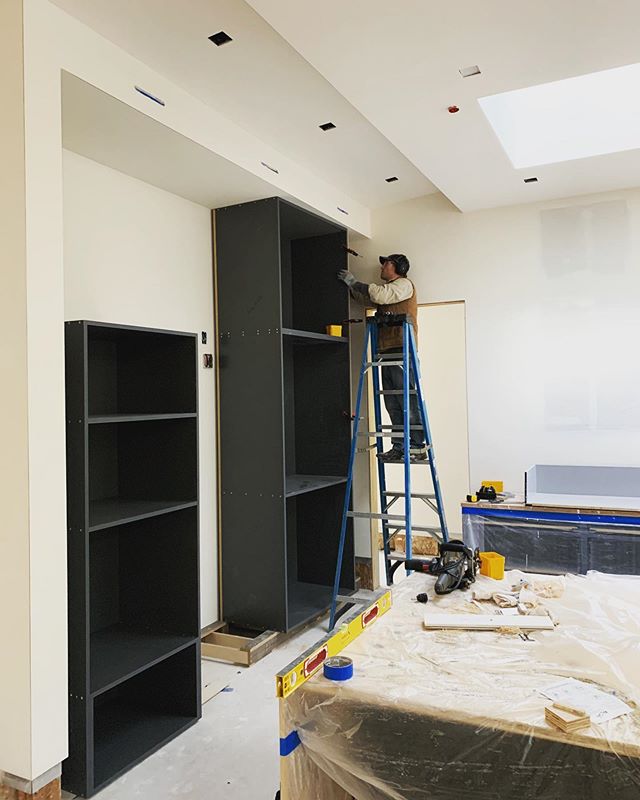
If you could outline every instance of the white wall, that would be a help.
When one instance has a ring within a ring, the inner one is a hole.
[[[3,320],[13,352],[6,364],[14,394],[4,393],[8,408],[19,405],[19,391],[27,392],[26,419],[15,415],[15,429],[3,443],[10,460],[9,441],[16,452],[12,479],[3,488],[16,503],[14,518],[4,517],[12,533],[11,539],[3,529],[1,557],[16,558],[13,582],[0,588],[0,602],[17,616],[10,629],[4,628],[3,644],[11,654],[11,667],[17,679],[5,681],[6,689],[0,695],[0,768],[28,779],[37,777],[64,759],[67,753],[66,524],[64,390],[64,320],[62,224],[61,72],[66,70],[273,184],[275,193],[283,192],[343,222],[336,206],[350,209],[349,225],[367,234],[369,227],[368,210],[279,153],[44,0],[4,0],[0,5],[2,97],[7,126],[0,134],[4,169],[1,190],[16,207],[3,218],[16,242],[3,244],[13,283],[2,284],[1,311],[6,303],[10,309]],[[133,89],[136,84],[147,87],[167,100],[164,108],[146,100]],[[28,510],[19,507],[20,494],[12,489],[21,468],[29,472],[19,491],[28,492]],[[265,159],[282,167],[278,176],[259,165]],[[21,460],[25,447],[27,462]]]
[[[550,202],[461,214],[442,195],[432,195],[373,212],[373,240],[352,239],[353,245],[367,260],[352,259],[352,267],[363,279],[377,278],[377,253],[404,252],[409,256],[420,302],[466,300],[469,428],[471,484],[476,488],[483,478],[504,479],[508,490],[522,492],[524,470],[535,463],[611,464],[632,465],[640,464],[640,361],[635,353],[640,338],[640,189]]]
[[[0,625],[2,632],[0,699],[0,768],[16,772],[30,769],[31,702],[30,645],[30,598],[28,440],[27,316],[24,145],[23,96],[22,7],[19,1],[0,4],[0,94],[3,110],[3,121],[0,127],[0,235],[3,253],[0,289],[0,366],[3,376],[0,406],[0,500],[2,507],[0,526]]]
[[[65,438],[62,309],[62,243],[60,197],[56,195],[56,155],[60,158],[60,136],[55,126],[43,129],[42,120],[59,101],[55,88],[42,85],[41,103],[34,107],[33,94],[28,88],[32,78],[32,51],[23,37],[25,9],[21,0],[4,0],[0,5],[0,97],[3,113],[0,129],[0,238],[3,258],[0,273],[0,364],[2,379],[0,410],[0,503],[0,625],[2,632],[0,698],[0,769],[27,779],[37,776],[59,763],[66,756],[68,707],[66,611]]]
[[[199,344],[199,353],[214,352],[211,213],[207,209],[65,150],[63,154],[65,319],[84,319],[195,332],[207,331],[208,345]],[[199,437],[202,624],[206,625],[218,619],[218,588],[215,459],[215,370],[202,368],[199,358]]]

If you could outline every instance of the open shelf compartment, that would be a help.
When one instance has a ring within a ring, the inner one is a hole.
[[[198,644],[194,644],[96,698],[93,703],[94,735],[94,792],[106,785],[197,721],[199,714],[200,694],[185,690],[185,683],[194,685],[200,681]]]
[[[98,323],[87,323],[89,416],[113,414],[160,414],[195,413],[197,407],[196,384],[196,340],[193,335],[169,332],[102,325]]]
[[[161,513],[197,502],[197,421],[194,417],[185,419],[132,423],[125,425],[111,424],[89,426],[89,525],[91,530]]]
[[[287,499],[287,598],[288,628],[294,628],[312,619],[330,605],[336,566],[345,488],[344,484],[336,484],[317,491],[293,496]],[[355,590],[353,527],[349,518],[345,546],[345,554],[340,582],[341,590],[346,593]]]
[[[198,578],[197,508],[193,507],[181,511],[91,533],[89,553],[90,569],[90,692],[97,694],[193,642],[199,635],[198,602],[189,589]]]

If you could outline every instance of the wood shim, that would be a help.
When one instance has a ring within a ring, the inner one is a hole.
[[[590,727],[591,723],[589,715],[585,713],[577,714],[571,711],[567,711],[565,707],[558,704],[554,704],[545,708],[545,721],[566,733],[570,733],[579,730]]]
[[[547,616],[508,615],[454,614],[440,614],[427,612],[424,621],[424,627],[429,630],[439,629],[466,630],[497,630],[505,628],[521,630],[554,630],[554,622]]]

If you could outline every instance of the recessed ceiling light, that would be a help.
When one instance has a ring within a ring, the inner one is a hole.
[[[518,169],[590,157],[640,148],[640,63],[625,66],[485,97],[479,99],[480,105],[512,163]]]
[[[480,74],[481,74],[481,69],[476,65],[466,67],[462,68],[459,71],[462,77],[465,78]]]
[[[393,176],[385,179],[387,183],[390,183],[398,181],[398,177],[397,176]]]
[[[318,127],[324,131],[328,131],[336,128],[335,124],[331,122],[327,122],[327,123],[322,124]]]
[[[530,178],[525,178],[524,181],[525,183],[529,183],[538,182],[538,178],[536,177],[528,177]]]
[[[220,31],[208,37],[216,46],[221,46],[232,41],[232,37],[230,37],[225,31]]]

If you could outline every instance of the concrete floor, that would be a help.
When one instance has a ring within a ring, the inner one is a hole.
[[[203,707],[203,717],[196,725],[95,796],[99,800],[197,800],[220,797],[230,800],[273,800],[279,785],[279,754],[278,702],[275,696],[275,674],[326,634],[326,621],[317,626],[300,632],[252,667],[246,668],[210,661],[203,661],[203,701],[209,696]],[[69,800],[73,795],[63,794]]]

